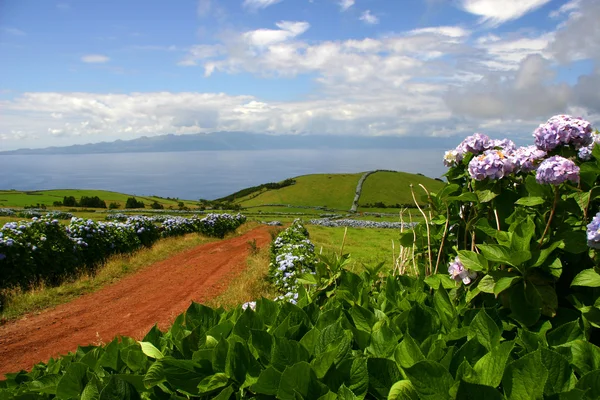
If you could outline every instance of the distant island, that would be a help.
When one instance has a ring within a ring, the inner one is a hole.
[[[250,150],[316,149],[413,149],[434,148],[445,149],[455,147],[460,140],[454,137],[441,138],[409,136],[405,137],[395,136],[378,136],[374,137],[356,136],[310,135],[272,135],[237,132],[217,132],[206,134],[192,134],[178,135],[170,134],[126,140],[59,147],[51,147],[36,149],[22,149],[7,151],[1,151],[0,155],[88,154],[119,153],[170,152],[199,151]]]

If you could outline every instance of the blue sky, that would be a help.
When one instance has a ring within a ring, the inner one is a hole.
[[[0,150],[107,141],[170,133],[183,134],[203,132],[236,131],[281,134],[464,136],[475,131],[526,140],[537,125],[556,113],[568,113],[586,117],[594,123],[600,123],[600,2],[593,0],[333,0],[102,0],[5,0],[0,4]]]

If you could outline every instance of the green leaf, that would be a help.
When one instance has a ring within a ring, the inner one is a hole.
[[[393,352],[398,343],[398,339],[395,334],[387,325],[386,321],[380,321],[375,326],[371,335],[371,339],[369,347],[367,349],[374,357],[388,358]]]
[[[482,309],[478,313],[469,326],[468,339],[477,338],[480,343],[489,351],[492,351],[500,342],[502,332],[498,327],[493,319]]]
[[[479,244],[477,246],[487,260],[499,262],[507,264],[511,264],[511,252],[509,248],[501,245],[491,245]]]
[[[357,328],[366,332],[371,332],[373,326],[377,320],[374,314],[369,310],[358,305],[354,305],[349,311],[349,312],[356,327]]]
[[[498,193],[495,193],[490,190],[479,190],[481,191],[476,191],[477,199],[478,197],[479,202],[484,203],[489,202],[498,196]]]
[[[584,338],[583,332],[579,325],[579,320],[569,322],[549,331],[547,334],[548,345],[553,346],[558,346],[575,340]]]
[[[409,380],[402,380],[395,383],[391,388],[388,395],[387,400],[419,400],[419,396],[412,384]]]
[[[581,271],[573,280],[570,286],[600,287],[600,275],[592,268]]]
[[[163,355],[152,343],[148,342],[138,342],[140,345],[143,353],[149,357],[156,359],[160,359],[164,357]]]
[[[500,392],[494,388],[488,386],[471,383],[464,381],[460,381],[456,397],[456,399],[467,400],[501,400],[504,398]]]
[[[218,324],[220,319],[220,315],[215,311],[211,308],[198,303],[192,302],[188,308],[185,313],[185,324],[187,329],[191,330],[198,326],[202,326],[207,331],[214,326]]]
[[[378,358],[370,358],[367,360],[369,392],[374,398],[386,398],[392,385],[403,378],[397,366],[396,362],[388,359]]]
[[[107,385],[103,388],[100,394],[100,400],[135,400],[140,399],[140,395],[131,384],[121,379],[119,379],[113,376],[109,380]]]
[[[281,377],[280,383],[277,394],[277,397],[283,400],[296,400],[296,396],[295,392],[297,392],[305,399],[317,399],[323,394],[314,371],[307,362],[301,362],[286,368]]]
[[[594,370],[600,369],[600,348],[589,342],[582,339],[578,339],[555,348],[554,350],[558,352],[567,358],[575,369],[575,371],[581,375],[588,373]]]
[[[228,386],[219,393],[220,394],[216,396],[212,399],[215,400],[229,400],[234,393],[234,389],[230,386]]]
[[[276,395],[281,381],[282,373],[277,370],[271,366],[269,366],[260,373],[258,380],[251,388],[255,392],[260,394],[271,395]]]
[[[79,397],[86,386],[88,382],[87,377],[88,366],[82,363],[74,362],[68,366],[64,375],[59,382],[56,389],[56,397],[59,399],[68,399],[76,397]]]
[[[539,399],[543,398],[544,389],[548,376],[548,372],[541,360],[541,354],[539,350],[524,356],[509,364],[506,369],[502,382],[508,399],[510,400],[533,399]]]
[[[497,297],[501,293],[506,290],[510,287],[515,283],[519,282],[522,278],[523,277],[517,276],[514,276],[510,277],[501,277],[495,284],[493,290],[494,295]]]
[[[477,382],[471,382],[493,387],[497,387],[502,380],[506,363],[514,346],[514,342],[510,341],[508,342],[504,342],[494,348],[475,363],[473,369],[477,374],[479,381]]]
[[[166,379],[164,368],[163,364],[159,361],[152,364],[146,373],[144,377],[144,384],[146,388],[151,388],[165,381]]]
[[[339,400],[358,400],[358,397],[348,388],[343,384],[342,384],[339,389],[337,394]]]
[[[456,308],[452,303],[447,292],[441,285],[440,288],[435,291],[433,298],[433,302],[435,309],[439,316],[441,321],[445,328],[449,331],[456,322]]]
[[[409,368],[405,369],[406,374],[421,399],[450,399],[450,389],[454,382],[452,376],[447,369],[440,364],[429,360],[425,360],[417,363]]]
[[[440,325],[438,316],[432,309],[420,303],[416,303],[409,311],[407,321],[410,335],[419,342],[423,342],[428,336],[438,332]]]
[[[485,275],[480,281],[477,286],[477,289],[481,292],[492,294],[494,293],[495,281],[493,276],[491,275]]]
[[[426,359],[417,343],[413,339],[407,331],[404,336],[402,341],[397,346],[394,355],[395,359],[402,368],[408,368],[412,366],[416,363]]]
[[[463,250],[458,251],[458,256],[464,267],[470,270],[475,271],[488,271],[488,260],[481,254],[471,251]]]
[[[119,343],[118,339],[115,339],[109,343],[105,348],[105,350],[99,360],[99,365],[106,368],[109,368],[115,371],[119,371]]]
[[[198,385],[198,389],[200,394],[204,394],[223,388],[229,384],[229,378],[226,374],[222,373],[217,373],[204,378]]]
[[[509,299],[511,312],[512,312],[511,316],[526,326],[530,326],[536,323],[539,319],[541,315],[541,299],[529,298],[526,295],[526,287],[521,283],[519,283],[511,290]],[[535,303],[539,302],[539,304]]]
[[[452,289],[456,287],[456,282],[451,278],[450,278],[448,274],[436,274],[428,276],[423,281],[433,289],[439,288],[440,283],[446,289]]]
[[[596,399],[600,398],[600,370],[596,370],[588,373],[582,376],[576,384],[576,388],[586,391],[586,397],[589,399]]]
[[[100,398],[100,393],[96,384],[92,381],[90,381],[86,386],[83,391],[81,395],[81,400],[99,400]]]
[[[544,395],[550,395],[563,392],[566,392],[574,388],[577,380],[569,363],[568,360],[558,353],[552,350],[545,348],[541,348],[541,360],[548,371],[548,378],[544,390]]]
[[[531,197],[523,197],[516,201],[515,204],[526,206],[535,206],[543,204],[545,202],[544,198],[535,196]]]

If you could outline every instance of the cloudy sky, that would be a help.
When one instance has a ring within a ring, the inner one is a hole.
[[[203,132],[234,131],[282,134],[461,136],[477,131],[496,137],[528,138],[537,125],[558,112],[584,116],[597,125],[600,118],[600,0],[102,0],[2,0],[0,10],[0,150],[95,142],[171,133],[182,134]]]

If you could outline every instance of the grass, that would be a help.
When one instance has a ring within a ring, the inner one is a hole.
[[[360,271],[363,265],[374,265],[380,262],[385,262],[387,268],[391,270],[393,266],[392,247],[392,241],[393,239],[398,247],[399,230],[390,229],[380,229],[348,228],[344,246],[343,253],[349,253],[351,256],[349,269],[353,271]],[[305,225],[309,232],[311,240],[315,246],[315,251],[318,255],[322,250],[323,255],[339,254],[343,239],[345,228],[334,228],[309,225]]]
[[[413,204],[413,201],[410,190],[410,185],[413,184],[417,200],[420,200],[421,195],[425,194],[418,185],[422,184],[431,192],[437,192],[445,183],[420,175],[401,172],[394,172],[380,171],[370,175],[365,181],[359,202],[361,204],[381,202],[387,205],[396,204]],[[394,212],[393,210],[387,209],[381,209],[381,212]],[[358,211],[368,211],[361,207]]]
[[[52,206],[55,201],[62,201],[65,196],[73,196],[78,200],[83,196],[91,197],[96,196],[105,201],[107,206],[113,202],[120,204],[121,208],[124,208],[128,197],[133,197],[144,202],[148,208],[155,200],[166,208],[170,206],[177,210],[178,202],[181,201],[188,207],[197,208],[197,202],[192,200],[172,200],[159,197],[149,196],[138,196],[110,191],[98,190],[62,189],[59,190],[21,191],[13,190],[0,190],[0,208],[15,207],[23,207],[31,205],[42,204],[48,206]]]
[[[94,275],[84,274],[57,287],[47,287],[43,285],[39,285],[27,290],[15,289],[6,293],[4,309],[0,312],[0,321],[4,321],[16,319],[26,314],[63,304],[85,294],[94,292],[106,285],[114,282],[125,276],[136,272],[152,264],[169,258],[181,252],[202,244],[213,242],[219,239],[193,234],[189,234],[184,236],[162,239],[149,248],[143,248],[132,254],[115,256],[109,259]],[[239,236],[259,225],[255,223],[247,223],[238,228],[236,232],[225,237]]]
[[[268,282],[267,278],[269,262],[269,245],[266,245],[249,256],[247,260],[247,268],[233,280],[224,293],[215,298],[208,301],[206,304],[212,307],[222,307],[226,309],[234,308],[242,304],[250,301],[254,301],[262,297],[273,299],[278,295],[273,286]],[[252,244],[248,243],[252,253]]]
[[[267,190],[254,197],[254,194],[235,201],[244,207],[253,206],[258,206],[268,204],[286,204],[306,206],[325,206],[332,209],[349,210],[351,206],[358,181],[363,173],[356,174],[319,174],[307,175],[294,178],[296,180],[296,184],[276,190]]]

